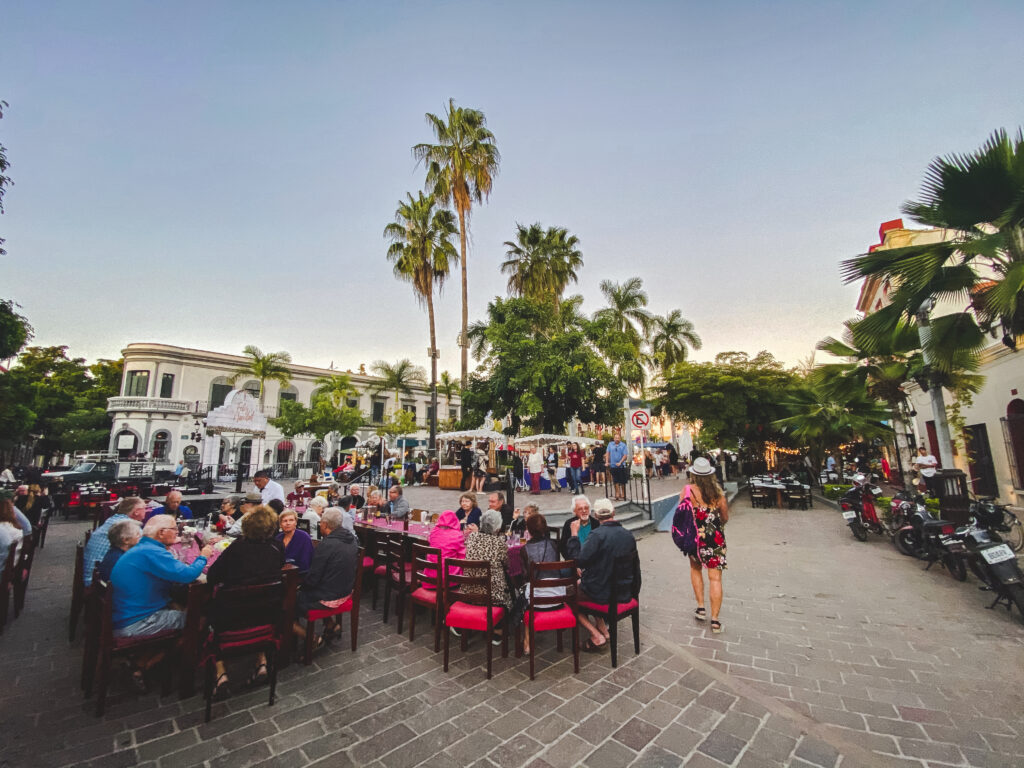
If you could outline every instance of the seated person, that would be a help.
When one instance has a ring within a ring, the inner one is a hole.
[[[33,526],[39,525],[42,519],[49,515],[51,503],[49,495],[43,493],[39,485],[34,483],[27,486],[27,494],[17,497],[14,505],[20,510]]]
[[[590,533],[601,524],[591,512],[590,500],[582,494],[573,498],[573,516],[564,523],[560,536],[559,549],[564,558],[571,559],[567,552],[568,541],[571,536],[571,526],[574,521],[580,521],[580,527],[578,535],[581,548],[584,545]]]
[[[343,524],[343,514],[340,510],[330,509],[325,511],[321,520],[322,539],[315,549],[310,568],[303,581],[297,597],[296,611],[299,616],[305,617],[311,609],[337,608],[351,596],[354,586],[358,559],[359,545],[357,539]],[[294,629],[297,634],[304,637],[307,630],[296,621]],[[333,633],[333,623],[323,629],[326,635]],[[324,638],[320,638],[316,646],[322,644]]]
[[[329,488],[327,489],[326,498],[329,506],[337,506],[337,505],[341,498],[341,485],[335,482],[330,484]]]
[[[237,519],[241,517],[240,505],[243,497],[238,495],[228,495],[220,502],[219,509],[219,514],[214,515],[217,519],[216,527],[222,531],[231,526]]]
[[[210,567],[207,576],[207,583],[211,585],[221,584],[234,585],[266,583],[280,577],[284,559],[283,549],[279,541],[274,538],[278,525],[278,515],[269,504],[260,506],[242,518],[242,536],[227,547]],[[216,659],[216,684],[213,696],[219,700],[230,695],[228,676],[223,661]],[[267,679],[267,664],[265,654],[260,653],[255,668],[248,681],[250,685],[260,683]],[[210,622],[216,626],[216,612],[214,608],[209,617]]]
[[[535,511],[526,518],[526,526],[529,536],[528,542],[520,550],[524,576],[527,581],[527,598],[529,598],[529,584],[530,564],[536,562],[556,562],[560,560],[558,550],[554,542],[549,538],[546,517]],[[565,587],[536,587],[533,594],[538,597],[565,597]],[[546,578],[566,578],[572,575],[568,569],[556,572],[546,572]],[[556,610],[562,608],[560,604],[537,606],[536,611]],[[525,632],[524,651],[529,654],[529,632]]]
[[[226,525],[225,535],[233,537],[237,537],[242,535],[242,523],[246,516],[250,514],[258,508],[262,503],[262,495],[257,491],[249,491],[241,500],[239,507],[240,514],[237,518],[233,520],[229,518],[226,521],[222,515],[222,520]]]
[[[567,545],[568,559],[573,559],[582,571],[578,595],[580,603],[587,602],[602,605],[609,605],[614,587],[617,602],[624,603],[638,596],[641,584],[640,565],[636,542],[631,532],[614,520],[615,507],[609,499],[600,499],[595,503],[593,513],[601,525],[590,532],[582,547],[577,533],[584,526],[580,519],[571,520],[571,536]],[[603,618],[592,621],[581,613],[579,617],[580,624],[591,634],[588,650],[594,650],[606,644],[609,635]],[[611,584],[611,571],[615,557],[632,555],[634,565],[632,577],[627,583],[622,575],[618,584]]]
[[[376,516],[380,511],[384,504],[382,496],[379,490],[374,489],[369,491],[367,498],[367,502],[364,508],[364,512],[369,512],[371,516]]]
[[[163,506],[157,507],[149,512],[146,519],[148,519],[156,515],[161,514],[171,515],[172,517],[190,520],[194,518],[191,508],[181,505],[182,497],[181,491],[173,490],[167,493]]]
[[[357,483],[350,486],[348,495],[342,497],[335,506],[338,506],[347,509],[354,507],[357,509],[362,509],[366,502],[364,498],[361,494],[361,488]]]
[[[503,531],[507,531],[513,520],[515,511],[512,506],[506,503],[504,493],[498,491],[490,493],[488,499],[488,508],[497,511],[501,514],[503,522]]]
[[[439,461],[435,458],[426,466],[419,470],[418,479],[421,484],[427,484],[430,477],[439,475]]]
[[[481,516],[481,511],[476,505],[477,498],[475,493],[471,492],[467,492],[460,495],[459,508],[456,512],[458,519],[466,526],[478,526]]]
[[[384,505],[383,512],[384,516],[389,516],[393,520],[403,520],[408,518],[410,514],[410,505],[403,495],[403,488],[397,484],[388,489],[388,502]]]
[[[524,506],[522,514],[517,507],[513,512],[513,519],[509,527],[509,534],[514,537],[524,537],[527,533],[527,527],[526,522],[531,516],[539,514],[539,508],[535,503],[531,503]]]
[[[442,559],[446,560],[450,558],[465,559],[466,555],[465,537],[460,529],[460,523],[454,511],[446,510],[440,514],[436,524],[430,531],[428,538],[429,546],[441,549]],[[462,573],[460,568],[450,568],[449,572],[455,574]],[[436,572],[424,570],[429,577]]]
[[[307,499],[311,498],[311,494],[305,488],[305,483],[301,480],[297,480],[294,485],[294,490],[287,495],[286,500],[289,507],[305,504]]]
[[[177,540],[177,527],[175,518],[169,515],[157,515],[146,521],[140,542],[121,556],[111,572],[113,608],[113,628],[115,637],[134,637],[154,635],[163,632],[183,629],[185,621],[185,611],[171,605],[171,589],[178,584],[188,584],[196,580],[202,572],[212,551],[211,545],[203,547],[199,557],[190,565],[181,562],[172,555],[168,548]],[[138,657],[132,675],[133,685],[140,691],[146,691],[145,672],[162,658],[163,652]]]
[[[131,520],[141,524],[145,519],[148,512],[148,508],[145,501],[138,497],[130,496],[121,499],[116,506],[113,514],[93,532],[85,546],[83,553],[83,583],[87,586],[91,585],[93,573],[96,563],[104,559],[110,546],[109,531],[118,523]],[[110,571],[107,571],[107,580],[109,580]]]
[[[139,522],[133,519],[122,519],[110,527],[107,533],[109,548],[98,566],[98,574],[102,581],[109,582],[114,567],[123,554],[140,542],[142,534],[142,529]]]
[[[289,564],[293,564],[302,572],[308,571],[312,558],[314,550],[311,536],[304,531],[297,529],[297,513],[293,510],[285,510],[279,517],[280,533],[277,534],[277,540],[283,545],[285,562]]]
[[[319,526],[322,514],[329,506],[326,498],[320,496],[316,496],[310,500],[310,504],[302,514],[301,518],[308,521],[310,525],[309,535],[312,539],[317,540],[321,537]]]
[[[13,501],[13,495],[8,491],[2,491],[0,498],[0,545],[3,549],[0,553],[0,563],[6,564],[11,543],[17,544],[14,555],[15,558],[19,557],[25,534],[15,515],[17,510]]]
[[[504,537],[501,533],[502,522],[500,513],[494,510],[488,510],[480,516],[479,530],[470,533],[466,541],[466,560],[487,560],[490,564],[490,583],[492,606],[502,606],[507,610],[511,608],[512,602],[511,590],[506,577],[508,561],[508,548]],[[462,585],[462,592],[469,594],[483,594],[483,587],[471,585]],[[467,569],[467,576],[478,576],[483,574],[468,572],[472,569]],[[500,642],[497,638],[494,643]]]

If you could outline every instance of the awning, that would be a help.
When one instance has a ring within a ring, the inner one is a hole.
[[[281,440],[276,447],[278,451],[290,451],[294,450],[294,445],[292,441],[288,440]]]

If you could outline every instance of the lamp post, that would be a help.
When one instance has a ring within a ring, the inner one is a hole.
[[[931,401],[937,438],[939,445],[939,460],[943,468],[952,469],[954,465],[951,448],[951,439],[948,426],[942,389],[931,374],[931,369],[933,358],[930,351],[931,329],[929,314],[935,305],[935,298],[929,297],[920,306],[916,314],[918,325],[919,339],[924,363],[929,373],[929,386],[928,391]]]

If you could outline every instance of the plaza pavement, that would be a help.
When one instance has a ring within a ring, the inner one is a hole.
[[[464,656],[453,643],[451,672],[444,674],[429,631],[410,644],[364,602],[358,652],[350,653],[346,637],[318,654],[312,667],[292,665],[281,673],[276,706],[268,707],[264,687],[215,705],[213,722],[202,724],[202,700],[136,696],[116,680],[104,719],[96,719],[77,686],[82,641],[67,645],[66,624],[73,547],[86,523],[55,523],[36,562],[25,611],[1,636],[0,765],[9,766],[303,766],[512,766],[614,768],[627,765],[761,768],[779,766],[1024,766],[1024,625],[1004,612],[988,611],[986,594],[901,556],[882,538],[856,543],[833,510],[755,510],[739,501],[727,530],[729,553],[722,636],[693,620],[687,566],[666,534],[649,535],[639,543],[644,570],[641,654],[635,656],[625,630],[618,669],[612,671],[608,654],[583,654],[581,672],[573,676],[570,654],[555,651],[553,638],[541,638],[537,680],[530,682],[526,660],[496,658],[493,680],[485,680],[479,639]],[[249,670],[245,663],[229,667],[236,682]]]

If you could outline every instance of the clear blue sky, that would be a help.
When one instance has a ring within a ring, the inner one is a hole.
[[[392,279],[381,234],[401,197],[423,185],[409,147],[431,138],[423,113],[442,111],[449,97],[485,112],[503,157],[490,202],[473,213],[470,265],[470,318],[482,317],[487,301],[506,290],[499,267],[516,222],[568,227],[581,240],[585,262],[579,286],[588,312],[600,307],[599,281],[642,276],[655,312],[680,308],[704,340],[703,360],[722,350],[769,351],[793,363],[853,314],[857,288],[840,284],[837,263],[876,242],[878,226],[917,193],[927,164],[935,155],[975,150],[997,126],[1013,130],[1024,123],[1019,73],[1024,72],[1024,5],[1019,2],[514,2],[94,2],[7,0],[0,11],[0,98],[10,102],[0,126],[14,181],[0,225],[9,254],[0,261],[0,296],[18,300],[37,330],[36,344],[68,344],[75,356],[113,358],[128,341],[155,341],[236,353],[249,342],[267,350],[289,350],[298,363],[347,367],[406,356],[426,366],[427,323],[408,286]],[[458,373],[459,280],[455,275],[437,305],[442,368]]]

